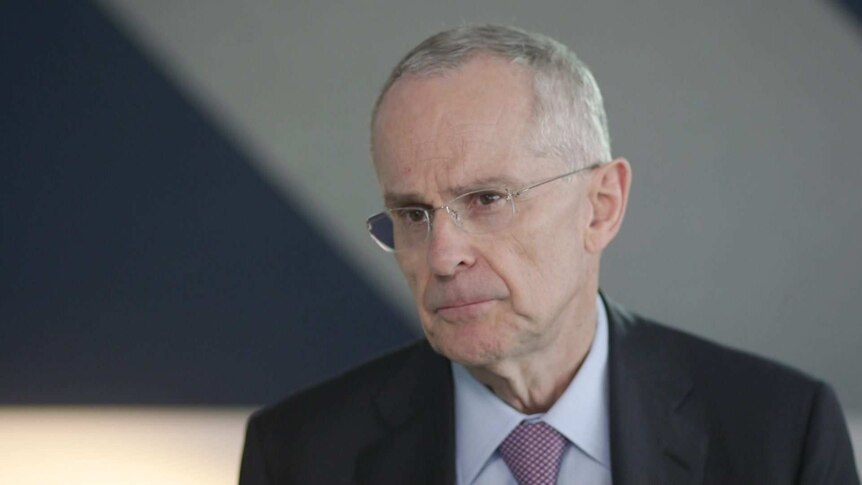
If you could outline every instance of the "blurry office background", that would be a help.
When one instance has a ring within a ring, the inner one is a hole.
[[[714,2],[681,0],[552,2],[250,1],[179,2],[140,0],[53,2],[13,0],[0,3],[0,164],[0,483],[234,483],[245,421],[249,411],[419,336],[409,295],[391,258],[377,249],[365,233],[364,218],[381,207],[368,152],[368,117],[379,88],[398,58],[428,34],[466,22],[507,23],[550,35],[571,46],[593,70],[605,96],[615,155],[628,157],[634,169],[633,194],[624,228],[603,259],[602,289],[632,310],[729,345],[772,357],[834,384],[855,434],[857,457],[862,446],[862,324],[862,166],[858,147],[862,122],[862,7],[859,2],[820,1]]]

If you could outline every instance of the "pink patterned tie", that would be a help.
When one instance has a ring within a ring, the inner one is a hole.
[[[567,443],[566,438],[549,425],[541,421],[529,423],[525,421],[519,424],[506,438],[500,445],[499,450],[505,462],[520,485],[552,485],[556,483],[563,452]]]

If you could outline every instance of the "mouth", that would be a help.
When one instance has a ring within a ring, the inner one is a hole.
[[[452,322],[464,322],[475,319],[482,316],[492,307],[496,300],[492,299],[481,300],[466,302],[460,302],[440,307],[435,310],[436,314],[445,320]]]

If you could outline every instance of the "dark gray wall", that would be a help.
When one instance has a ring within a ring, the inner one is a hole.
[[[87,2],[58,2],[48,5],[25,1],[4,3],[0,9],[0,88],[7,100],[0,115],[0,358],[0,403],[255,404],[272,401],[291,390],[314,383],[412,337],[412,332],[330,243],[254,169],[247,156],[189,102],[125,37],[101,11]]]

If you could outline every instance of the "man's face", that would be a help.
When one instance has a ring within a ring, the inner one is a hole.
[[[434,213],[432,232],[425,243],[395,255],[412,291],[426,336],[435,350],[457,362],[478,367],[543,351],[562,335],[571,333],[577,315],[594,302],[597,261],[584,248],[583,231],[590,218],[584,189],[590,173],[541,186],[516,200],[517,213],[511,224],[501,231],[479,235],[466,234],[442,210]],[[375,123],[373,140],[376,171],[389,208],[412,205],[437,207],[470,190],[501,187],[515,189],[568,171],[572,165],[537,155],[530,148],[532,93],[527,70],[494,57],[477,57],[457,70],[429,77],[406,76],[395,83],[384,98]]]

